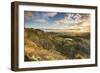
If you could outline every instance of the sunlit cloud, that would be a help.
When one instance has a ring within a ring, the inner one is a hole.
[[[84,22],[83,19],[80,18],[83,17],[79,14],[67,14],[63,19],[59,20],[56,21],[57,24],[64,24],[68,26],[71,26],[83,23]]]

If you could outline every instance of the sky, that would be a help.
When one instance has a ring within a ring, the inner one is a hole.
[[[29,28],[42,29],[68,29],[66,30],[70,29],[68,30],[72,29],[75,30],[80,29],[78,30],[89,32],[90,30],[90,14],[84,14],[80,13],[82,14],[78,13],[69,13],[65,12],[67,13],[55,12],[49,12],[35,11],[24,11],[24,22],[25,28]]]

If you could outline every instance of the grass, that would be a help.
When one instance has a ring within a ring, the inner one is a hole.
[[[90,57],[90,40],[89,38],[90,34],[88,33],[76,34],[78,35],[74,34],[64,33],[64,34],[52,32],[45,32],[39,29],[27,28],[24,29],[25,36],[24,34],[25,43],[24,41],[25,51],[25,61],[37,61],[52,60],[56,60],[71,59],[85,59]]]

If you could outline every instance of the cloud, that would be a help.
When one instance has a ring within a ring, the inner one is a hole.
[[[34,12],[32,15],[32,22],[35,22],[43,24],[50,24],[48,23],[49,17],[53,17],[58,13],[54,12]]]
[[[77,14],[66,14],[66,16],[62,19],[54,21],[57,23],[55,24],[59,24],[63,25],[64,24],[68,26],[79,25],[80,25],[84,22],[86,22],[89,16],[86,17],[85,15]],[[84,15],[85,18],[83,18]]]
[[[42,13],[29,11],[25,11],[24,14],[25,23],[31,23],[29,22],[34,23],[38,23],[36,24],[40,23],[43,24],[47,23],[47,19],[46,21],[47,17],[48,16],[46,16]]]
[[[25,10],[24,15],[28,17],[28,16],[32,16],[32,12],[28,11],[26,11]]]
[[[39,27],[43,28],[52,29],[82,29],[83,31],[83,28],[85,32],[85,30],[88,31],[89,31],[90,27],[90,19],[89,14],[85,14],[75,13],[64,13],[64,16],[60,14],[60,15],[56,12],[35,12],[27,11],[23,14],[25,15],[25,20],[27,24],[28,22],[28,24],[25,25],[28,27],[30,26],[31,27],[41,28]],[[31,25],[27,25],[30,24],[31,21]],[[58,17],[59,15],[59,18],[56,18]],[[54,19],[55,20],[52,19],[53,17]],[[51,22],[48,21],[52,20],[51,21]],[[56,16],[57,14],[57,17]]]
[[[69,28],[69,27],[65,25],[55,24],[50,26],[47,28],[52,29],[64,29]]]
[[[35,22],[36,23],[47,24],[47,21],[44,19],[33,19],[32,22],[34,23]]]
[[[53,17],[58,14],[55,12],[49,12],[45,14],[49,17]]]
[[[70,15],[71,14],[67,15],[63,18],[59,20],[56,20],[54,24],[50,26],[50,28],[54,28],[63,29],[82,29],[83,30],[84,28],[84,31],[89,31],[90,27],[90,19],[89,15],[85,15],[84,13],[84,15],[80,14],[74,14]]]
[[[30,19],[31,16],[32,18],[32,12],[26,11],[25,10],[24,15],[26,20]]]
[[[35,23],[33,22],[38,23],[44,24],[49,22],[50,18],[48,17],[53,17],[58,13],[54,12],[39,12],[33,11],[35,12],[30,11],[26,11],[25,10],[24,15],[25,22],[31,22]]]

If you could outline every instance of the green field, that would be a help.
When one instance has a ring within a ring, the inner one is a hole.
[[[88,32],[80,33],[76,33],[66,32],[67,33],[58,32],[60,33],[56,32],[47,32],[39,29],[29,28],[24,28],[24,48],[25,46],[24,51],[25,49],[24,57],[24,61],[38,61],[53,60],[62,60],[67,59],[65,60],[70,59],[85,59],[90,58],[90,33]]]

